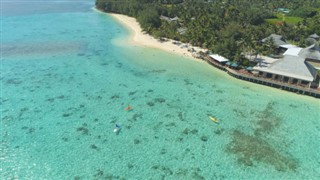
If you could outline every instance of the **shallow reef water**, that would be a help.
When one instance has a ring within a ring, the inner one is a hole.
[[[320,175],[320,156],[318,151],[320,146],[319,99],[303,96],[237,80],[199,60],[182,57],[150,48],[140,47],[118,42],[126,42],[130,32],[111,17],[91,10],[95,1],[58,1],[47,5],[45,0],[36,5],[24,0],[19,3],[6,1],[2,3],[4,10],[2,20],[2,45],[1,78],[2,94],[0,98],[1,112],[1,160],[0,179],[318,179]],[[113,132],[116,124],[122,128],[118,133]],[[208,116],[214,116],[220,123],[212,122]]]

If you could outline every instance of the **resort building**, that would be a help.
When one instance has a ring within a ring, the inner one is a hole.
[[[187,28],[185,27],[181,27],[177,29],[177,32],[181,35],[185,34],[187,32]]]
[[[210,59],[211,57],[212,59],[220,64],[224,64],[230,61],[226,58],[217,54],[213,54],[209,55]]]
[[[320,40],[320,36],[317,35],[317,34],[313,34],[311,35],[307,38],[305,39],[305,43],[309,45],[317,43],[317,41],[319,41]]]
[[[280,35],[275,34],[271,34],[271,35],[261,40],[262,43],[266,43],[268,41],[273,41],[274,46],[277,48],[281,47],[283,45],[288,45],[288,44],[284,38]]]
[[[286,14],[290,12],[290,10],[286,8],[277,8],[277,12],[283,13],[287,13]]]
[[[316,34],[313,34],[308,37],[314,39],[317,41],[319,41],[320,40],[320,36]]]
[[[288,43],[284,37],[283,39],[283,36],[275,34],[271,34],[271,35],[261,40],[262,43],[264,43],[269,46],[273,45],[275,49],[274,49],[275,51],[273,55],[271,56],[278,57],[279,59],[279,54],[283,54],[286,51],[291,48],[294,48],[298,46],[293,45]]]
[[[302,48],[291,45],[285,45],[289,48],[283,53],[283,58],[276,59],[268,57],[262,57],[256,60],[258,63],[253,69],[256,73],[263,77],[282,82],[306,87],[311,88],[309,87],[319,88],[319,77],[318,73],[320,69],[320,50],[319,45],[315,44],[306,48]]]
[[[174,22],[179,21],[179,19],[176,15],[174,18],[172,18],[165,16],[161,15],[160,18],[160,19],[168,22],[169,23],[173,22],[174,20]]]

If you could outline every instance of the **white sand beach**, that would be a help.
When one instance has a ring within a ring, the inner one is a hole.
[[[194,48],[195,52],[201,51],[205,52],[206,50],[201,48],[188,45],[188,47],[181,48],[180,45],[172,44],[173,40],[169,40],[164,42],[162,42],[143,32],[139,24],[136,20],[136,19],[125,15],[109,13],[109,14],[126,27],[132,32],[132,35],[129,40],[129,43],[133,45],[145,46],[148,47],[155,48],[163,50],[183,56],[189,57],[193,57],[191,52],[188,51],[189,48]]]

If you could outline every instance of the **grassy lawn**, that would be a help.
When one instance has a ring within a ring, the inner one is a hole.
[[[297,24],[298,22],[303,20],[303,19],[299,17],[289,16],[283,16],[283,14],[279,13],[275,15],[278,17],[276,18],[266,19],[267,22],[273,24],[278,24],[284,21],[289,24]]]

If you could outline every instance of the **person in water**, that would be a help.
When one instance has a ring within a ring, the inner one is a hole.
[[[132,110],[132,106],[129,105],[129,106],[124,109],[128,111]]]

